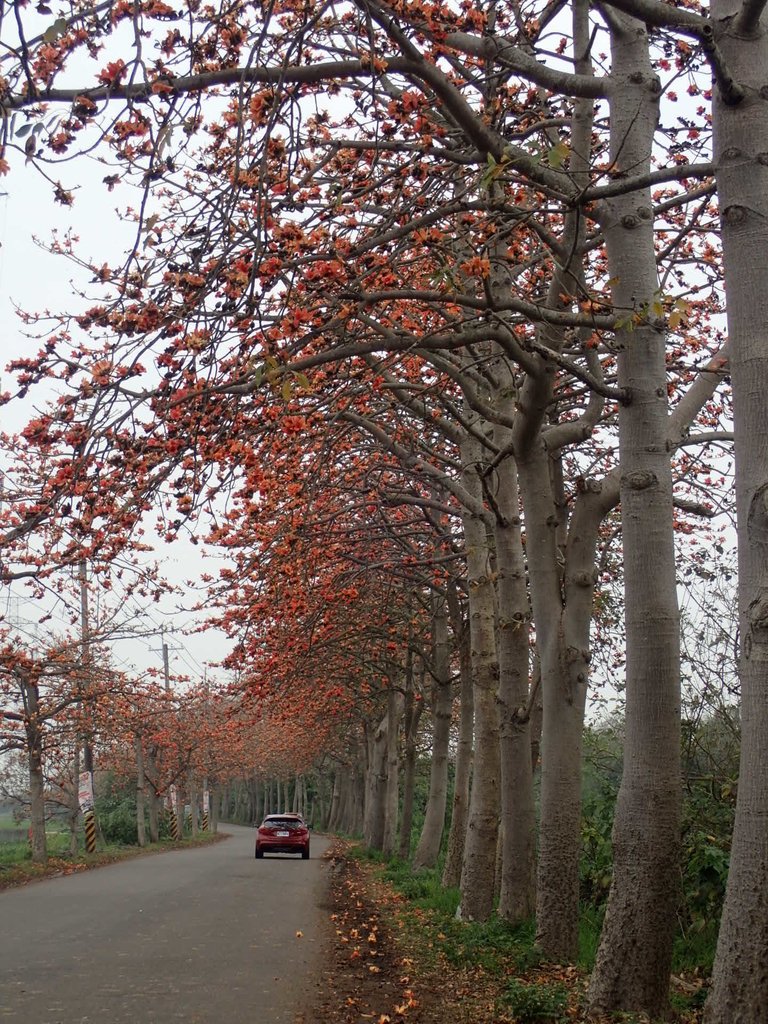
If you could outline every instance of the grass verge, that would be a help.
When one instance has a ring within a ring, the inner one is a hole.
[[[412,972],[419,980],[415,987],[444,1003],[443,1014],[457,1024],[587,1024],[583,1007],[585,991],[599,941],[601,914],[587,907],[581,918],[579,959],[574,965],[548,962],[535,943],[534,922],[512,926],[494,916],[485,923],[458,921],[455,916],[460,892],[443,888],[438,870],[413,872],[406,862],[386,858],[351,844],[345,854],[360,863],[374,891],[404,958],[414,965]],[[703,978],[707,969],[697,963],[707,952],[681,943],[677,953],[671,991],[672,1019],[679,1024],[699,1024],[705,993]],[[626,1014],[599,1018],[599,1024],[650,1024],[647,1017]]]
[[[49,856],[46,864],[37,864],[32,862],[28,845],[24,843],[0,844],[0,890],[25,885],[38,880],[76,873],[114,863],[121,860],[209,844],[223,839],[224,835],[220,833],[201,834],[196,837],[188,837],[177,841],[169,840],[141,847],[134,846],[112,845],[103,846],[93,853],[81,851],[72,856],[68,851],[68,835],[52,834],[49,838]]]

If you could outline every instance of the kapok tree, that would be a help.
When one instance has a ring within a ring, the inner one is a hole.
[[[89,324],[105,323],[127,340],[140,330],[161,348],[162,383],[152,382],[158,442],[177,460],[185,445],[176,426],[184,402],[217,409],[212,435],[235,409],[216,399],[224,394],[243,396],[281,377],[287,359],[297,374],[316,361],[338,360],[353,351],[410,348],[415,335],[432,350],[497,344],[524,366],[527,353],[511,330],[525,319],[562,330],[594,331],[605,363],[613,358],[612,339],[617,338],[622,379],[621,476],[639,538],[650,537],[663,510],[663,542],[654,549],[666,586],[643,596],[641,577],[628,574],[627,602],[639,610],[645,597],[667,601],[654,611],[670,639],[662,666],[643,639],[644,622],[633,623],[628,670],[641,748],[648,681],[666,678],[668,722],[650,734],[667,737],[663,787],[671,792],[663,837],[674,831],[673,754],[675,670],[671,476],[665,462],[667,389],[661,319],[671,305],[659,292],[649,232],[656,215],[647,187],[663,181],[686,181],[712,170],[679,163],[651,170],[655,101],[647,38],[610,6],[599,16],[613,38],[613,64],[604,79],[585,67],[575,74],[536,61],[553,12],[526,21],[509,10],[475,11],[388,9],[369,4],[304,36],[293,12],[275,11],[276,24],[259,33],[259,61],[235,68],[249,26],[223,19],[208,50],[173,32],[163,43],[173,61],[176,47],[192,51],[196,75],[177,82],[163,59],[148,83],[132,81],[128,60],[103,69],[104,88],[85,97],[94,103],[158,96],[159,116],[130,111],[115,129],[117,152],[128,165],[135,160],[148,180],[178,173],[163,160],[169,130],[184,104],[173,102],[206,84],[237,82],[238,93],[218,126],[202,167],[222,168],[225,184],[217,194],[201,186],[206,211],[226,212],[206,234],[212,246],[200,253],[181,191],[171,197],[169,221],[148,227],[170,274],[148,302],[145,294],[155,259],[141,261],[116,304],[93,309]],[[404,289],[417,232],[443,228],[446,206],[429,202],[448,198],[451,225],[474,203],[479,179],[503,184],[507,203],[489,219],[502,239],[522,217],[534,225],[543,253],[529,257],[534,272],[507,281],[504,299],[483,284],[491,275],[482,263],[474,268],[474,288],[457,287],[451,244],[432,289]],[[601,286],[580,283],[554,304],[542,286],[571,250],[561,244],[566,210],[579,210],[598,244],[605,232],[610,266]],[[597,137],[588,163],[589,187],[578,185],[566,160],[576,150],[564,136],[576,117],[573,97],[610,102],[613,138]],[[24,50],[15,74],[40,83],[49,102],[75,98],[51,84],[68,50],[77,46],[82,25],[66,23],[54,31],[55,53]],[[594,998],[654,1010],[663,999],[661,959],[653,966],[628,969],[625,992],[601,983]],[[348,83],[351,109],[332,119],[324,107],[300,126],[301,104],[327,84],[334,91]],[[648,914],[634,911],[639,893],[615,896],[624,935],[636,934],[637,959],[644,961]],[[636,834],[643,785],[628,772],[619,829]],[[584,4],[573,5],[583,45],[571,57],[585,62],[593,38]],[[108,359],[104,389],[136,408],[136,394],[116,381]],[[9,109],[31,106],[41,94],[11,89]],[[588,364],[587,337],[573,338],[577,370]],[[81,101],[70,133],[80,131],[95,112]],[[560,366],[563,354],[559,341],[535,354]],[[423,332],[423,309],[437,310],[443,325]],[[58,338],[51,355],[24,368],[34,376],[43,365],[56,365]],[[232,188],[246,198],[238,217],[230,216]],[[393,289],[411,302],[392,318]],[[284,59],[286,34],[296,45],[294,61]],[[278,126],[295,111],[295,135]],[[184,479],[200,485],[194,459]],[[314,216],[297,227],[296,206]],[[633,104],[645,116],[621,121]],[[668,892],[653,896],[654,905],[669,905]],[[116,352],[108,342],[97,365]],[[643,238],[644,246],[626,246],[627,237]],[[695,188],[680,193],[683,210]]]
[[[0,753],[19,751],[24,755],[27,766],[31,827],[32,859],[39,864],[47,860],[45,803],[47,783],[47,758],[54,750],[71,751],[76,742],[76,730],[72,722],[72,711],[83,704],[85,697],[76,644],[65,642],[54,643],[42,650],[32,649],[22,644],[17,635],[5,627],[0,654]],[[91,688],[88,699],[93,699],[95,695]]]

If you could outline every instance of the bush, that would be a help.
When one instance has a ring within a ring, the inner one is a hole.
[[[109,844],[138,845],[138,832],[135,806],[131,807],[128,803],[123,803],[113,809],[98,816],[98,820],[101,832],[105,842]]]
[[[528,984],[516,979],[511,979],[506,985],[501,998],[502,1005],[515,1017],[518,1024],[542,1024],[547,1021],[553,1024],[565,1020],[568,996],[567,989],[561,984]]]
[[[135,790],[118,785],[112,777],[107,777],[101,794],[96,798],[95,813],[101,835],[105,843],[134,846],[138,844],[138,837]]]

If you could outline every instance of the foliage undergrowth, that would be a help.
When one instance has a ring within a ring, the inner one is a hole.
[[[111,844],[101,844],[95,852],[90,853],[80,850],[73,856],[69,851],[69,835],[64,833],[49,833],[47,837],[49,859],[44,865],[32,862],[29,844],[25,843],[0,844],[0,890],[25,884],[36,880],[79,872],[129,858],[202,845],[218,841],[223,837],[216,833],[201,833],[194,837],[189,836],[179,840],[162,840],[158,843],[139,847],[135,845]]]
[[[568,990],[565,985],[556,983],[550,984],[527,983],[517,978],[512,978],[506,984],[500,999],[500,1004],[509,1010],[519,1024],[534,1024],[534,1022],[563,1022],[567,1020],[566,1013],[568,1006]]]
[[[425,970],[440,973],[445,971],[476,972],[495,990],[496,1020],[511,1020],[519,1024],[554,1024],[582,1019],[580,1010],[589,973],[594,965],[604,913],[604,902],[581,906],[579,957],[573,966],[548,962],[535,942],[535,923],[531,920],[512,926],[494,915],[488,922],[464,922],[455,918],[460,897],[459,890],[442,887],[441,868],[413,871],[407,862],[353,845],[347,855],[373,864],[375,874],[396,893],[401,930]],[[706,991],[702,983],[711,968],[712,938],[705,930],[678,937],[674,967],[680,978],[674,979],[671,1000],[679,1021],[697,1022]]]

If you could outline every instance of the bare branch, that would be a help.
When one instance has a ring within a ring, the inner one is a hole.
[[[760,19],[768,1],[768,0],[744,0],[742,7],[739,13],[733,23],[732,28],[737,35],[744,36],[751,36],[756,34]]]

